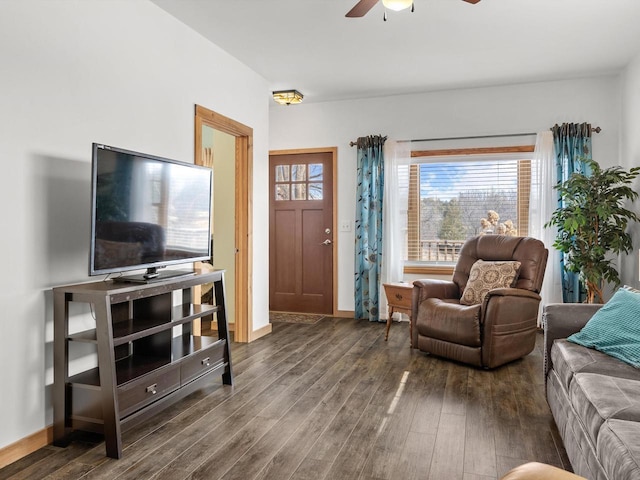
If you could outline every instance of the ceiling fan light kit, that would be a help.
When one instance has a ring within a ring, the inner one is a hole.
[[[282,90],[272,92],[273,98],[276,103],[283,105],[298,104],[302,102],[303,98],[303,94],[296,90]]]
[[[413,0],[382,0],[383,6],[388,9],[395,11],[400,11],[408,8],[413,7]]]
[[[357,18],[362,17],[368,13],[378,2],[380,0],[359,0],[354,6],[345,16],[349,18]],[[413,11],[414,4],[413,0],[381,0],[385,9],[397,11],[403,10],[411,7],[411,11]],[[473,4],[480,2],[480,0],[462,0],[466,3]],[[386,18],[386,10],[385,12],[385,20]]]

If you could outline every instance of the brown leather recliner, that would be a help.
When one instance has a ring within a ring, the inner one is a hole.
[[[541,298],[539,294],[545,272],[548,252],[543,243],[535,238],[498,235],[485,235],[469,239],[462,247],[451,281],[428,279],[415,281],[412,300],[412,346],[425,352],[485,368],[494,368],[531,353],[535,345],[538,310]],[[460,303],[472,266],[477,260],[492,261],[519,261],[521,265],[513,287],[497,288],[489,291],[481,304],[465,305]]]

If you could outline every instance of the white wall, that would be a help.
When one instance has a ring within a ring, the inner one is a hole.
[[[235,198],[236,159],[235,152],[236,138],[229,134],[205,126],[205,129],[212,130],[213,134],[214,182],[213,207],[213,251],[214,265],[218,268],[225,269],[225,285],[226,297],[225,307],[230,323],[235,323],[235,296],[236,292],[235,285],[236,280],[235,263],[236,259],[235,212],[236,205]]]
[[[622,123],[620,155],[621,159],[620,164],[628,171],[631,167],[640,167],[640,53],[628,65],[622,77],[621,95],[622,99]],[[640,287],[638,257],[640,246],[640,225],[634,224],[630,229],[634,242],[633,252],[621,264],[620,272],[622,283],[637,287]],[[640,202],[636,201],[632,209],[640,216]],[[640,192],[640,180],[636,179],[635,190]]]
[[[284,149],[338,146],[338,224],[354,220],[355,196],[356,150],[348,145],[359,136],[382,134],[396,140],[533,132],[543,131],[557,123],[587,121],[604,129],[594,140],[594,159],[606,166],[617,164],[620,112],[619,77],[606,76],[596,78],[484,88],[433,92],[424,94],[324,103],[310,103],[286,107],[272,106],[270,110],[270,149]],[[338,309],[353,310],[353,248],[354,238],[352,233],[338,232]]]
[[[0,4],[0,58],[3,64],[0,79],[0,158],[2,173],[0,181],[2,275],[0,275],[0,449],[52,423],[51,394],[53,353],[51,286],[87,281],[88,264],[91,143],[95,141],[187,161],[193,161],[194,127],[194,104],[199,104],[254,128],[254,231],[267,231],[267,184],[268,146],[268,84],[261,77],[146,0],[107,1],[91,0],[3,0]],[[268,246],[259,240],[254,246],[253,312],[255,330],[268,324],[268,266],[257,259],[268,258]]]

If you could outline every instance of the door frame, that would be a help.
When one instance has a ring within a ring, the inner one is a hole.
[[[332,157],[332,197],[333,209],[332,213],[333,251],[333,260],[332,271],[333,283],[332,316],[338,316],[338,284],[337,259],[338,255],[337,208],[337,202],[338,198],[337,189],[337,147],[319,147],[317,148],[278,150],[269,150],[269,156],[290,155],[316,153],[330,153]],[[269,222],[273,221],[270,217]]]
[[[234,294],[235,298],[234,341],[247,343],[271,331],[253,332],[253,323],[252,308],[253,298],[252,283],[253,279],[252,262],[252,235],[253,167],[253,129],[238,122],[199,105],[195,105],[195,141],[194,145],[195,163],[199,165],[203,164],[201,145],[202,141],[202,126],[205,125],[235,137],[235,239],[236,245]]]

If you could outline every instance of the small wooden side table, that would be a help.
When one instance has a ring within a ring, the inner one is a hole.
[[[413,286],[409,283],[385,283],[384,287],[389,309],[386,327],[385,341],[387,341],[393,314],[395,312],[405,313],[409,316],[410,324],[410,343],[412,340],[411,311],[412,307],[412,296]]]

